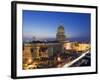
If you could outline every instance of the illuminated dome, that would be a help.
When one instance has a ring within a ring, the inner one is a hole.
[[[57,30],[56,39],[59,41],[65,41],[65,34],[63,25],[60,25]]]
[[[64,30],[64,28],[61,24],[58,28],[58,32],[57,30],[58,33],[62,32],[63,34]]]
[[[64,29],[63,25],[61,25],[57,28],[60,29]]]

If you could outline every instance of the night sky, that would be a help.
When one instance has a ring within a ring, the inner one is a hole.
[[[90,21],[91,15],[87,13],[78,13],[62,12],[55,12],[39,11],[23,10],[23,38],[26,39],[26,38],[29,39],[33,37],[34,35],[37,38],[54,38],[56,37],[57,29],[59,25],[63,25],[65,29],[65,33],[68,39],[69,38],[79,38],[77,37],[81,38],[79,37],[83,38],[85,37],[86,38],[90,38],[90,29],[91,31],[90,26],[91,26],[90,23],[91,25]]]

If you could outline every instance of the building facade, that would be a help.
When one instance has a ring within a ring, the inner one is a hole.
[[[33,41],[30,43],[24,43],[24,44],[23,48],[24,46],[23,55],[23,62],[25,63],[26,61],[26,63],[32,60],[44,58],[49,58],[63,52],[63,44],[65,43],[63,43],[65,40],[65,35],[64,28],[62,25],[58,27],[56,36],[56,40],[54,41],[46,41],[48,42],[44,41]]]
[[[57,30],[56,39],[55,41],[35,41],[35,40],[31,42],[27,43],[24,43],[24,44],[23,48],[24,46],[23,53],[23,63],[27,63],[25,64],[31,63],[31,61],[38,60],[40,60],[44,58],[47,59],[57,56],[60,54],[67,53],[69,51],[74,51],[72,50],[76,51],[80,51],[78,52],[84,51],[90,48],[90,44],[77,43],[75,42],[66,41],[66,38],[64,28],[62,25],[60,25]]]

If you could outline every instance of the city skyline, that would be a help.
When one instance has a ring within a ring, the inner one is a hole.
[[[91,18],[90,20],[91,15],[86,13],[78,13],[62,12],[53,12],[49,11],[51,12],[45,11],[35,11],[27,10],[23,10],[23,39],[27,39],[25,38],[29,39],[33,37],[40,38],[55,38],[56,36],[57,28],[61,25],[63,25],[65,30],[65,34],[67,37],[68,38],[78,38],[76,37],[81,38],[79,37],[84,38],[84,37],[86,38],[90,38],[90,25],[91,27],[90,22]]]

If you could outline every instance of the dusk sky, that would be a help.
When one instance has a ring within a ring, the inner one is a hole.
[[[55,12],[39,11],[23,10],[23,38],[32,38],[34,36],[37,38],[54,38],[56,37],[57,29],[60,26],[58,25],[63,25],[65,30],[65,33],[68,38],[84,37],[90,37],[90,28],[91,24],[90,26],[91,15],[86,13],[78,13],[62,12]]]

